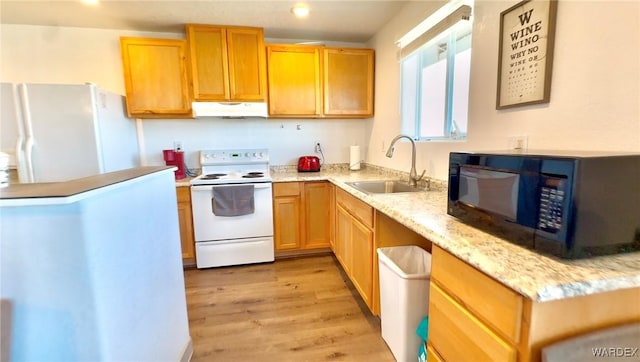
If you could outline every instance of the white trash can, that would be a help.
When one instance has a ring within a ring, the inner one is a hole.
[[[401,246],[377,249],[379,269],[381,320],[381,335],[391,350],[395,358],[399,362],[417,361],[419,348],[422,341],[415,332],[422,319],[428,313],[429,283],[431,267],[431,254],[417,246]]]

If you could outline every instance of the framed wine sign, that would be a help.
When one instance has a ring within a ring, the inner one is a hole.
[[[496,109],[503,109],[518,106],[549,102],[550,96],[554,41],[557,6],[557,0],[525,0],[502,12],[500,18],[500,29],[498,71],[498,80]]]

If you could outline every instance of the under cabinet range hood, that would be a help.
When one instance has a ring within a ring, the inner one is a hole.
[[[264,118],[268,117],[268,112],[267,103],[263,102],[193,102],[192,105],[193,114],[195,118],[210,117],[242,118],[249,117],[259,117]]]

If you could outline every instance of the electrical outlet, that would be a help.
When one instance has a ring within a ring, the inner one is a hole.
[[[524,135],[520,136],[513,136],[508,138],[508,149],[526,151],[528,147],[528,136]]]
[[[183,151],[182,142],[180,141],[174,141],[173,143],[174,147],[174,151]]]
[[[314,151],[317,153],[321,153],[322,151],[320,141],[316,140],[314,143]]]

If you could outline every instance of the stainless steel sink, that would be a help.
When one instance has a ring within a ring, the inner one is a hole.
[[[424,189],[417,187],[413,187],[403,181],[399,180],[377,180],[373,181],[367,181],[347,182],[346,184],[357,189],[358,190],[370,194],[396,193],[411,192],[415,192],[424,191]]]

